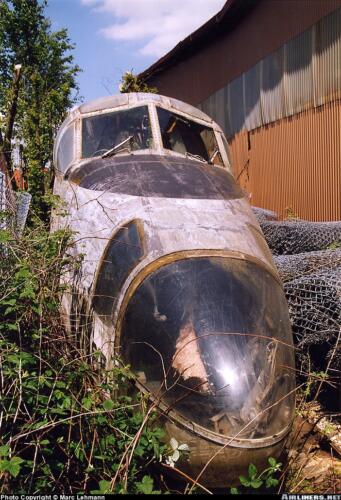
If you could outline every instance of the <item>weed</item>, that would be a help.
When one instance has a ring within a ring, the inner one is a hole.
[[[77,343],[61,326],[59,311],[60,299],[65,287],[60,286],[60,277],[80,263],[72,255],[72,234],[67,231],[50,232],[43,223],[36,221],[20,240],[9,230],[0,230],[0,240],[3,244],[0,277],[0,314],[3,319],[0,325],[0,394],[1,404],[0,427],[0,492],[4,494],[14,491],[19,494],[36,494],[42,491],[51,491],[67,494],[95,492],[132,493],[150,493],[155,491],[151,467],[168,450],[162,441],[164,434],[157,424],[155,412],[147,398],[131,390],[131,395],[118,395],[120,387],[133,387],[134,379],[128,367],[119,367],[115,362],[112,371],[96,368],[100,352],[87,353],[76,347]]]
[[[271,457],[268,460],[269,466],[261,472],[259,474],[255,465],[250,462],[248,469],[248,476],[240,476],[239,478],[241,486],[249,490],[257,490],[264,485],[267,488],[272,488],[278,485],[279,481],[275,476],[275,474],[281,471],[282,465],[281,463],[277,462],[275,458]],[[239,492],[238,488],[234,487],[230,489],[230,494],[238,494]]]

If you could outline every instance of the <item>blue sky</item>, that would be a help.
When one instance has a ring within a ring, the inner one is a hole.
[[[86,101],[112,93],[118,93],[118,87],[122,74],[127,70],[132,70],[137,73],[145,69],[167,52],[182,39],[200,26],[221,9],[226,0],[50,0],[46,12],[51,21],[53,30],[67,27],[71,41],[77,45],[74,52],[76,62],[83,70],[78,79],[79,80],[81,100]]]

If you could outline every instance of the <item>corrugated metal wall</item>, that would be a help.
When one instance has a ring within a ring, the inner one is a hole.
[[[223,127],[231,145],[235,172],[241,184],[251,195],[251,204],[274,210],[282,217],[286,216],[289,210],[306,219],[315,221],[341,220],[341,15],[341,7],[334,11],[269,55],[200,104],[200,108],[211,116]]]
[[[341,220],[341,101],[336,101],[320,107],[311,109],[262,127],[251,132],[243,131],[230,140],[235,172],[241,185],[250,194],[253,205],[274,210],[282,217],[288,216],[288,209],[304,219],[318,221]]]
[[[147,83],[152,86],[156,86],[161,94],[177,98],[196,106],[225,85],[250,69],[269,54],[274,52],[286,42],[292,39],[308,29],[314,24],[341,6],[341,0],[258,0],[256,7],[250,10],[246,16],[234,25],[230,23],[226,26],[226,33],[217,38],[212,35],[212,42],[208,40],[190,53],[177,54],[168,66],[160,68],[148,77]],[[245,0],[236,0],[241,3]]]
[[[211,116],[224,128],[226,135],[230,138],[244,129],[251,130],[279,119],[296,114],[306,109],[341,98],[341,8],[338,8],[307,30],[286,42],[282,47],[270,54],[201,103],[199,107]]]

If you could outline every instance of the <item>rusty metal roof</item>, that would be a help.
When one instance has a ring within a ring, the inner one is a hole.
[[[260,0],[227,0],[222,9],[204,24],[199,28],[177,44],[174,48],[162,57],[139,75],[145,81],[159,72],[181,61],[198,50],[204,45],[213,41],[224,33],[233,30],[247,13],[258,4]]]

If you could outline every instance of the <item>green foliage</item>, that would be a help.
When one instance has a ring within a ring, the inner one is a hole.
[[[337,250],[335,249],[341,248],[341,241],[335,241],[331,243],[325,248],[328,250]]]
[[[257,490],[263,486],[268,489],[274,488],[279,484],[279,480],[274,476],[281,470],[282,464],[276,461],[276,459],[272,457],[268,458],[269,468],[264,469],[260,474],[254,464],[250,463],[248,469],[248,476],[240,476],[239,478],[241,486],[248,490]],[[230,494],[237,494],[239,493],[238,489],[234,487],[230,489]]]
[[[54,137],[67,111],[75,101],[78,88],[75,79],[79,69],[74,63],[72,52],[73,46],[70,41],[66,30],[52,31],[50,20],[45,17],[46,0],[1,0],[0,5],[0,113],[6,118],[10,101],[13,69],[15,64],[22,63],[22,74],[14,132],[14,140],[23,145],[23,158],[29,189],[33,196],[33,207],[37,213],[46,217],[49,209],[44,203],[43,196],[49,189],[53,178],[51,166]],[[3,129],[4,123],[0,123],[0,130]]]
[[[136,483],[136,491],[143,494],[159,494],[162,492],[159,490],[154,490],[154,481],[150,476],[146,475],[142,478],[142,481]]]
[[[9,231],[0,231],[0,236],[6,243],[2,248],[2,264],[0,270],[0,314],[3,319],[0,325],[0,390],[1,408],[0,461],[0,493],[35,494],[46,491],[68,494],[97,492],[130,493],[156,493],[151,463],[158,462],[167,447],[162,443],[163,431],[156,424],[156,415],[147,398],[127,389],[134,381],[128,368],[115,363],[111,371],[99,367],[100,352],[88,353],[77,347],[77,341],[64,331],[60,321],[59,308],[61,295],[65,288],[60,286],[60,276],[69,274],[79,263],[72,255],[72,234],[62,230],[51,234],[42,221],[37,220],[34,227],[26,231],[21,240]]]
[[[120,89],[120,93],[140,92],[151,93],[158,93],[158,89],[155,87],[151,87],[144,83],[138,75],[134,75],[132,71],[126,71],[123,75],[121,80]]]
[[[316,385],[321,383],[321,381],[329,380],[329,376],[327,372],[322,371],[318,372],[314,371],[310,371],[305,384],[302,391],[304,397],[310,400],[313,396],[313,392],[314,394],[313,388],[316,388]]]
[[[293,221],[300,219],[295,211],[295,210],[292,206],[289,206],[285,208],[286,216],[285,218],[290,221],[290,220]]]

